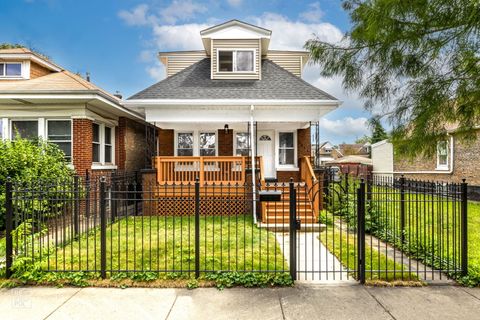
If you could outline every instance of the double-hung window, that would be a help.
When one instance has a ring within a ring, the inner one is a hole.
[[[441,170],[445,170],[448,169],[449,163],[448,159],[449,155],[448,145],[448,141],[439,141],[437,145],[437,169]]]
[[[179,132],[181,133],[177,133],[177,156],[193,156],[194,141],[192,132]]]
[[[285,165],[289,166],[291,165],[295,165],[295,153],[294,136],[294,132],[279,132],[279,165]]]
[[[54,143],[58,146],[60,150],[62,150],[65,155],[65,159],[70,162],[72,157],[72,143],[71,124],[71,120],[47,120],[47,138],[50,143]]]
[[[200,156],[215,156],[216,152],[216,134],[211,132],[201,132],[199,135],[199,144]]]
[[[218,50],[218,72],[255,72],[255,52],[252,48],[252,50]]]
[[[17,138],[30,139],[37,139],[39,130],[38,129],[38,120],[12,120],[11,124],[12,128],[11,133],[11,139],[14,140]]]
[[[102,162],[101,161],[100,152],[101,148],[100,131],[100,125],[95,123],[93,125],[93,131],[92,148],[92,152],[93,156],[92,161],[98,163]]]
[[[0,63],[0,77],[21,77],[22,73],[21,72],[22,64],[20,63]]]
[[[112,128],[105,126],[104,129],[104,162],[107,163],[112,163],[113,156],[112,155],[113,148],[112,147]]]
[[[236,135],[236,146],[235,155],[238,156],[249,156],[250,147],[249,146],[249,134],[246,132],[237,132]]]
[[[102,163],[113,164],[113,128],[105,125],[94,123],[93,126],[92,152],[92,161],[96,163]]]

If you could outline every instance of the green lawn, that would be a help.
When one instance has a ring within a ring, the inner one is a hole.
[[[403,250],[422,260],[427,264],[446,269],[460,268],[461,247],[460,234],[460,201],[454,202],[446,198],[410,193],[405,193],[405,229]],[[375,194],[373,198],[375,213],[370,216],[371,221],[379,225],[379,230],[372,232],[378,237],[400,246],[401,242],[400,203],[400,194],[388,195],[389,199],[395,199],[395,202],[387,201],[387,196]],[[475,269],[480,268],[480,233],[478,229],[480,225],[480,203],[468,202],[468,229],[469,263]]]
[[[195,225],[195,217],[168,217],[154,216],[152,217],[131,217],[120,220],[107,227],[107,270],[116,271],[148,271],[183,272],[195,270],[195,247],[194,243]],[[256,271],[265,270],[274,271],[288,270],[288,266],[273,233],[257,228],[254,224],[251,215],[200,217],[200,269],[207,271]],[[55,269],[76,271],[87,270],[100,270],[100,232],[96,228],[87,235],[83,235],[78,239],[56,249],[43,250],[42,266],[44,270]]]
[[[333,218],[331,214],[323,210],[320,218],[322,222],[326,224],[326,230],[319,235],[320,240],[337,258],[348,270],[357,270],[357,244],[356,231],[350,230],[346,230],[333,224]],[[396,262],[374,249],[366,245],[365,252],[365,267],[367,280],[383,280],[387,281],[398,280],[418,280],[416,273],[409,273],[406,267],[401,264]]]

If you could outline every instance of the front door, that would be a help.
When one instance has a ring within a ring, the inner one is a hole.
[[[264,174],[266,178],[275,178],[276,176],[275,166],[274,159],[274,131],[257,131],[257,150],[258,156],[262,156],[263,160]]]

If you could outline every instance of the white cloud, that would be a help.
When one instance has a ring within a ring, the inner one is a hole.
[[[307,11],[303,12],[300,14],[300,18],[305,20],[308,22],[318,22],[323,17],[324,13],[321,9],[320,7],[320,3],[319,2],[315,2],[310,4],[309,5]]]
[[[228,4],[234,7],[238,7],[242,4],[243,0],[227,0]]]
[[[167,8],[160,10],[160,15],[163,22],[170,24],[174,24],[178,21],[187,21],[191,19],[198,13],[204,13],[207,9],[206,7],[200,4],[194,2],[190,0],[174,0]]]
[[[149,66],[146,70],[151,78],[157,81],[163,80],[165,77],[166,72],[165,67],[159,60],[155,61],[153,65]]]
[[[320,134],[323,140],[327,137],[334,137],[329,139],[330,140],[335,143],[340,141],[344,139],[351,142],[352,138],[356,138],[361,137],[370,133],[368,126],[368,119],[364,117],[355,118],[351,117],[346,117],[342,119],[332,120],[325,118],[320,118]]]
[[[148,5],[144,4],[140,4],[132,10],[131,11],[125,10],[121,10],[118,14],[119,17],[123,20],[129,25],[134,26],[143,26],[149,24],[153,22],[154,17],[150,15],[146,15],[149,10],[149,9]]]
[[[335,26],[329,23],[306,23],[304,22],[291,20],[284,16],[274,13],[266,13],[259,17],[251,17],[250,19],[255,24],[263,27],[272,30],[271,44],[270,49],[297,50],[301,50],[307,40],[312,38],[316,35],[320,40],[331,42],[337,42],[341,40],[344,34]]]

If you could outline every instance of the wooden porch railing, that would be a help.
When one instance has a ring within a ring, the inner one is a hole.
[[[192,182],[198,177],[201,185],[217,183],[234,183],[243,184],[245,181],[245,174],[246,162],[245,157],[239,156],[215,157],[217,156],[199,157],[175,157],[170,156],[166,157],[154,157],[155,168],[157,171],[157,181],[161,184],[168,184]]]
[[[315,217],[318,217],[319,214],[321,197],[320,190],[320,185],[312,167],[310,157],[305,156],[300,159],[300,172],[302,181],[306,182],[309,197],[312,202],[312,205],[314,212]]]

